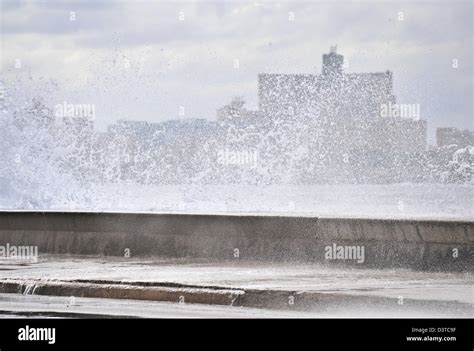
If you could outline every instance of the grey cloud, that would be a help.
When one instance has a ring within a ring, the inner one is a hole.
[[[340,52],[349,59],[349,71],[362,71],[393,70],[397,93],[402,100],[415,97],[433,108],[427,110],[430,126],[448,125],[467,126],[472,115],[472,80],[460,77],[472,77],[472,7],[472,2],[458,2],[450,4],[426,2],[419,3],[399,2],[382,3],[286,2],[263,2],[258,7],[248,2],[153,2],[109,1],[17,2],[2,2],[3,17],[2,34],[14,42],[17,35],[28,33],[39,35],[54,51],[56,38],[67,38],[72,44],[71,54],[85,50],[116,54],[117,49],[132,50],[145,46],[152,46],[151,57],[145,67],[149,74],[165,67],[169,52],[181,59],[179,67],[156,82],[145,86],[155,93],[156,105],[165,100],[169,106],[179,105],[179,94],[188,96],[190,102],[195,91],[208,91],[202,87],[228,87],[235,83],[235,91],[212,92],[205,101],[199,101],[199,117],[212,118],[219,103],[232,95],[242,95],[241,87],[256,85],[257,74],[261,72],[319,72],[321,65],[321,55],[328,50],[329,45],[339,44]],[[72,8],[77,11],[77,20],[72,27],[66,15]],[[241,68],[237,73],[231,66],[234,55],[241,60]],[[461,61],[460,69],[453,72],[450,61],[455,57]],[[396,18],[398,11],[403,11],[405,20],[399,23]],[[178,11],[184,11],[186,21],[178,21]],[[43,66],[59,64],[53,57],[50,62],[41,62]],[[295,21],[287,21],[290,10],[295,13]],[[135,94],[142,92],[137,81]],[[233,11],[240,8],[239,14]],[[165,112],[159,118],[165,118]]]

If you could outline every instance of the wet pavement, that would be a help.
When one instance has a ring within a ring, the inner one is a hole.
[[[192,260],[176,260],[73,256],[52,256],[40,256],[37,262],[23,262],[7,260],[0,261],[0,279],[29,280],[91,281],[126,282],[144,282],[206,287],[312,293],[317,292],[351,297],[384,298],[383,306],[371,307],[352,306],[342,302],[340,308],[324,311],[319,309],[302,311],[282,311],[242,307],[201,305],[187,304],[186,308],[176,303],[104,299],[80,298],[82,302],[73,306],[64,303],[66,297],[36,296],[16,294],[0,294],[0,315],[11,316],[18,312],[29,313],[33,316],[45,310],[45,306],[54,307],[51,316],[63,317],[75,309],[78,314],[154,317],[164,316],[209,317],[249,317],[253,316],[272,317],[425,317],[445,316],[452,317],[474,317],[474,280],[471,273],[424,272],[401,269],[381,270],[311,264],[266,263],[245,261],[211,262]],[[411,300],[429,303],[424,307],[406,307],[403,302]],[[437,309],[437,303],[444,308]],[[154,305],[153,310],[146,307]]]

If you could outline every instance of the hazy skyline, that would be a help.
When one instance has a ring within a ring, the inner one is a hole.
[[[434,128],[445,126],[473,129],[473,43],[472,39],[473,7],[472,2],[362,2],[215,2],[47,1],[2,1],[1,26],[1,77],[7,83],[19,81],[22,86],[30,85],[30,89],[44,93],[43,82],[52,80],[58,85],[46,96],[48,103],[90,103],[96,105],[96,125],[100,128],[121,118],[156,122],[176,118],[215,118],[216,109],[230,101],[233,96],[242,95],[248,102],[248,108],[257,108],[257,74],[262,73],[320,73],[323,55],[333,45],[338,45],[338,52],[347,58],[346,72],[375,72],[389,70],[394,72],[394,90],[400,103],[421,104],[421,118],[428,120],[430,142],[434,142]],[[179,115],[180,107],[184,107],[184,116]],[[457,60],[458,68],[453,68],[453,60]]]

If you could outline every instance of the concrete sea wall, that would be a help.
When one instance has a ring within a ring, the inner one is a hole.
[[[3,210],[0,214],[0,245],[37,246],[39,254],[70,254],[123,256],[129,254],[134,257],[142,256],[215,259],[222,260],[246,260],[320,262],[324,264],[348,264],[358,266],[382,268],[387,267],[403,267],[427,270],[473,270],[474,221],[466,221],[332,218],[293,216],[178,214],[123,213],[16,212]],[[363,248],[363,262],[350,258],[328,259],[327,253],[328,249],[351,246]]]

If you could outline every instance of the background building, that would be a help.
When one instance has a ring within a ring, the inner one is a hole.
[[[467,130],[462,130],[455,128],[438,128],[436,131],[436,141],[438,147],[448,146],[453,144],[460,148],[474,145],[474,132]]]

